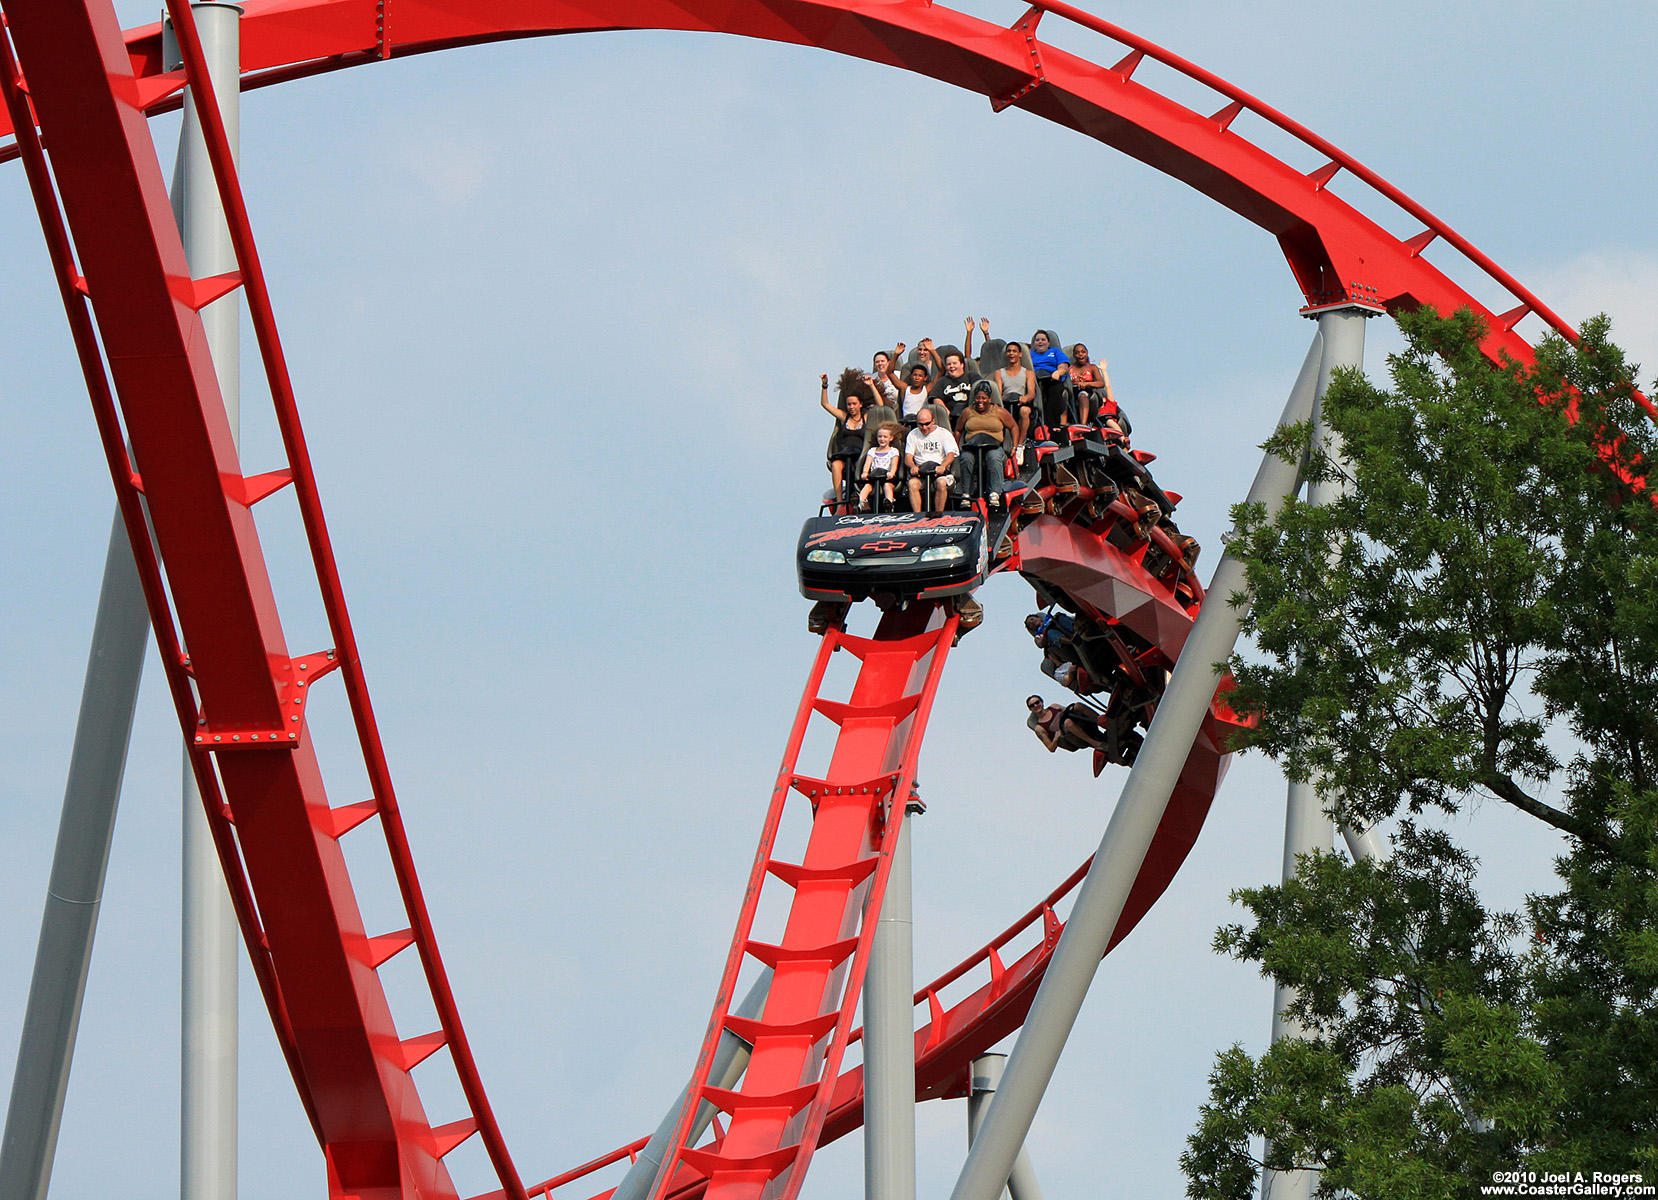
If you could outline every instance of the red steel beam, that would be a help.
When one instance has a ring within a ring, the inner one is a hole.
[[[1488,320],[1488,352],[1529,362],[1532,347],[1511,327],[1531,312],[1564,336],[1576,336],[1568,324],[1465,238],[1386,180],[1288,116],[1199,66],[1062,0],[1043,0],[1032,9],[1074,22],[1132,48],[1127,60],[1107,68],[1007,29],[922,0],[451,0],[250,0],[242,25],[244,87],[257,87],[370,62],[497,40],[598,30],[645,29],[717,32],[821,48],[926,75],[1029,111],[1127,153],[1229,208],[1277,238],[1309,306],[1356,299],[1399,310],[1427,303],[1444,312],[1468,306]],[[1149,56],[1233,102],[1214,114],[1197,112],[1133,80],[1134,68]],[[1408,240],[1399,239],[1341,199],[1328,185],[1341,170],[1364,182],[1425,229]],[[1502,315],[1488,308],[1421,256],[1436,238],[1455,248],[1507,294]],[[1329,159],[1325,167],[1306,174],[1241,136],[1232,125],[1247,110]],[[161,73],[159,26],[131,31],[127,48],[135,70],[147,79]],[[154,112],[177,106],[176,96],[152,100]]]
[[[1117,66],[1105,68],[1036,41],[1030,17],[1008,30],[917,0],[421,0],[252,0],[242,27],[245,86],[258,86],[391,57],[508,38],[623,28],[721,32],[823,48],[931,76],[1078,130],[1196,188],[1276,236],[1310,304],[1356,300],[1389,306],[1471,307],[1489,320],[1488,352],[1528,360],[1531,348],[1512,329],[1529,312],[1571,337],[1563,321],[1478,250],[1381,178],[1284,115],[1179,57],[1059,0],[1035,5],[1132,47]],[[144,114],[178,105],[163,85],[157,29],[122,37],[107,4],[12,0],[5,7],[62,194],[152,515],[206,718],[214,730],[281,728],[283,694],[293,674],[226,421]],[[259,898],[273,970],[289,982],[272,1011],[287,1023],[337,1191],[455,1193],[412,1084],[377,978],[304,727],[293,749],[240,749],[217,756],[252,890]],[[921,1057],[940,1069],[989,1025],[1017,1019],[1045,961],[1041,946],[950,1012]],[[409,865],[348,627],[329,609],[394,861]],[[1441,236],[1520,303],[1495,315],[1420,256]],[[1361,179],[1427,227],[1406,242],[1394,237],[1328,190],[1341,170]],[[1133,81],[1134,68],[1148,55],[1233,101],[1205,117]],[[1247,108],[1329,159],[1310,175],[1285,164],[1230,129]],[[398,871],[445,1026],[458,1030],[411,868]],[[488,1114],[461,1039],[450,1034],[475,1113]],[[325,604],[339,601],[325,536],[318,559]],[[842,1077],[830,1126],[850,1119]],[[320,505],[308,493],[308,533],[320,530]],[[1163,866],[1172,876],[1196,826]],[[1211,763],[1192,787],[1212,794]],[[279,416],[292,417],[292,395],[280,393]],[[220,820],[221,852],[236,852]]]
[[[5,14],[50,157],[145,495],[206,722],[214,729],[269,732],[291,727],[281,701],[294,672],[242,480],[242,473],[199,317],[190,304],[190,274],[118,24],[107,0],[7,0]],[[284,999],[297,1058],[308,1080],[333,1194],[362,1196],[457,1195],[403,1060],[397,1032],[377,976],[311,744],[301,722],[297,738],[277,748],[247,746],[218,753],[218,767]]]

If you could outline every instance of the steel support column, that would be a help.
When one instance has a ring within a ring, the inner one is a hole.
[[[181,1103],[180,1200],[233,1200],[237,1192],[239,927],[186,748],[182,776],[182,832]],[[186,97],[171,196],[192,275],[202,279],[237,270],[237,264],[193,97]],[[233,155],[239,148],[239,6],[223,3],[191,3]],[[240,296],[235,291],[200,310],[233,439],[239,440],[239,376]],[[167,46],[170,69],[183,65],[172,45]]]
[[[915,1061],[911,847],[911,820],[905,820],[900,830],[873,941],[863,994],[864,1030],[864,1156],[866,1200],[916,1200]],[[919,804],[911,803],[908,816],[921,812]]]
[[[1216,665],[1228,659],[1238,635],[1241,611],[1225,601],[1246,591],[1243,564],[1227,553],[1218,564],[1207,592],[1215,601],[1204,604],[1192,628],[1087,875],[1080,889],[1024,1026],[1007,1063],[1005,1077],[952,1193],[952,1200],[994,1200],[1005,1185],[1055,1066],[1121,915],[1128,894],[1216,691]],[[1247,498],[1275,512],[1299,487],[1298,466],[1269,453],[1261,464]],[[1313,407],[1323,338],[1316,335],[1279,421],[1280,428],[1309,420]]]
[[[107,863],[149,631],[149,615],[123,521],[118,513],[111,532],[51,873],[0,1153],[0,1200],[46,1200],[101,901]]]
[[[970,1149],[976,1139],[1003,1074],[1006,1056],[1002,1054],[987,1054],[975,1060],[971,1066],[968,1106],[968,1141]],[[1021,1145],[1008,1178],[1007,1190],[1012,1200],[1042,1200],[1042,1194],[1036,1180],[1027,1149]]]
[[[1339,438],[1323,422],[1322,401],[1336,368],[1363,368],[1365,322],[1372,313],[1359,307],[1326,310],[1317,316],[1322,346],[1319,366],[1311,444],[1333,458],[1340,458]],[[1316,852],[1334,853],[1335,825],[1319,797],[1315,783],[1291,782],[1288,786],[1282,880],[1287,883],[1296,877],[1298,857]],[[1318,1175],[1314,1170],[1266,1171],[1262,1175],[1262,1200],[1309,1200],[1316,1186]],[[1305,1037],[1305,1031],[1286,1011],[1295,998],[1295,990],[1279,985],[1275,989],[1271,1040]],[[1328,504],[1341,497],[1348,490],[1344,480],[1315,480],[1308,484],[1307,500],[1314,504]]]

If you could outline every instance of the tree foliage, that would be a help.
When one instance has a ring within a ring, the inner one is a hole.
[[[1253,605],[1245,622],[1259,654],[1234,660],[1238,708],[1260,714],[1242,743],[1274,756],[1293,780],[1312,781],[1337,820],[1361,826],[1400,817],[1393,855],[1375,863],[1312,855],[1293,882],[1238,893],[1251,922],[1219,931],[1216,947],[1297,990],[1292,1011],[1310,1037],[1276,1044],[1258,1059],[1235,1047],[1217,1058],[1211,1095],[1183,1160],[1192,1197],[1233,1200],[1251,1195],[1261,1164],[1251,1148],[1265,1136],[1270,1166],[1319,1168],[1321,1194],[1380,1198],[1470,1196],[1498,1170],[1658,1172],[1658,795],[1658,509],[1642,475],[1658,460],[1658,439],[1603,317],[1585,325],[1580,342],[1544,341],[1532,366],[1494,365],[1481,354],[1478,318],[1420,313],[1400,318],[1408,348],[1389,359],[1390,390],[1354,373],[1339,374],[1322,404],[1343,451],[1307,457],[1310,477],[1343,481],[1347,494],[1324,506],[1294,500],[1275,517],[1241,506],[1231,549],[1245,560]],[[1478,898],[1475,862],[1427,818],[1484,800],[1508,804],[1567,836],[1554,891],[1531,896],[1523,913],[1489,913]],[[1268,447],[1301,459],[1309,430],[1285,432]]]

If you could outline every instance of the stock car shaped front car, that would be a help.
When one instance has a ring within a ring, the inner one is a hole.
[[[883,607],[915,597],[931,599],[970,592],[982,582],[987,568],[984,520],[971,511],[937,514],[892,514],[825,516],[808,519],[803,526],[796,558],[801,593],[810,600],[850,602],[872,597]]]

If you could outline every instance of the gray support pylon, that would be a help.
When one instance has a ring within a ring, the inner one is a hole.
[[[1006,1056],[1001,1054],[987,1054],[973,1061],[970,1071],[970,1087],[968,1099],[968,1142],[970,1148],[975,1140],[1003,1074]],[[1008,1177],[1007,1190],[1013,1200],[1043,1200],[1031,1165],[1027,1149],[1021,1146]]]
[[[905,819],[900,829],[872,944],[863,992],[864,1126],[865,1200],[914,1200],[916,1193],[915,1071],[911,844],[912,819]],[[912,803],[908,812],[916,814],[920,806]]]
[[[1367,310],[1339,309],[1320,314],[1320,327],[1327,350],[1321,359],[1318,401],[1312,436],[1313,443],[1323,445],[1327,454],[1340,457],[1341,449],[1337,436],[1327,428],[1322,416],[1323,397],[1334,369],[1343,366],[1362,367],[1366,316],[1371,315]],[[1386,845],[1372,828],[1343,824],[1340,831],[1354,861],[1386,859],[1388,853]],[[1352,485],[1345,478],[1312,484],[1307,496],[1311,503],[1327,504],[1347,494]],[[1287,855],[1285,879],[1289,878]]]
[[[1388,854],[1386,846],[1372,828],[1365,828],[1344,824],[1339,828],[1354,862],[1384,860]]]
[[[687,1100],[690,1086],[688,1082],[645,1146],[641,1150],[613,1194],[612,1200],[644,1200],[654,1185],[680,1114]],[[728,1089],[734,1088],[746,1068],[752,1047],[745,1041],[726,1029],[721,1034],[709,1074],[710,1085]],[[742,1001],[733,1011],[734,1015],[749,1019],[758,1018],[763,1010],[773,976],[772,968],[765,967]],[[686,1145],[694,1145],[706,1129],[716,1110],[705,1100],[700,1106],[687,1136]]]
[[[237,1188],[238,1074],[238,924],[186,749],[183,774],[183,838],[180,1200],[234,1200]],[[192,276],[204,278],[235,271],[238,267],[192,95],[184,108],[172,198]],[[239,149],[239,6],[221,3],[191,3],[233,156]],[[239,354],[240,298],[235,291],[200,310],[233,437],[239,438]]]
[[[86,983],[149,630],[149,616],[123,520],[117,512],[110,537],[49,884],[0,1153],[0,1200],[46,1200]]]
[[[1323,400],[1336,368],[1362,368],[1367,310],[1355,308],[1327,310],[1318,316],[1322,346],[1310,443],[1335,461],[1341,458],[1339,438],[1323,421]],[[1313,782],[1292,782],[1288,784],[1282,878],[1286,883],[1296,878],[1298,857],[1315,852],[1333,853],[1336,828]],[[1262,1200],[1310,1200],[1319,1176],[1314,1170],[1300,1169],[1286,1172],[1263,1171]],[[1306,1037],[1306,1032],[1286,1011],[1297,995],[1293,989],[1280,985],[1275,988],[1271,1040]],[[1340,498],[1349,488],[1345,478],[1314,480],[1308,484],[1307,500],[1313,504],[1328,504]]]
[[[994,1200],[1005,1184],[1109,941],[1217,687],[1216,665],[1227,660],[1237,639],[1242,612],[1227,601],[1247,591],[1243,565],[1229,553],[1222,556],[1207,590],[1213,599],[1202,607],[1183,648],[1091,866],[1081,886],[1023,1028],[1006,1065],[1004,1079],[952,1193],[952,1200]],[[1246,498],[1273,513],[1299,488],[1299,466],[1268,452]],[[1307,422],[1312,412],[1322,339],[1316,335],[1279,422],[1279,427]]]

